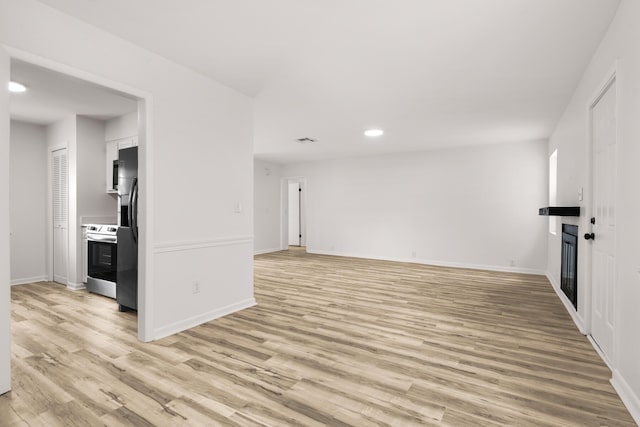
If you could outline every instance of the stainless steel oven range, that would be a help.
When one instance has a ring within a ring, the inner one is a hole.
[[[112,298],[116,298],[117,253],[117,233],[118,227],[114,225],[88,224],[87,227],[88,258],[87,279],[87,290],[91,292],[103,295]]]

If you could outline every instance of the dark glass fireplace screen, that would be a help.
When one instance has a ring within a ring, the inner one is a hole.
[[[578,227],[574,225],[562,224],[562,249],[561,272],[561,289],[577,310],[577,251]]]

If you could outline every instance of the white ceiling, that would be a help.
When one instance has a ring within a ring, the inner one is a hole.
[[[181,0],[40,0],[40,1],[184,65],[255,98],[254,154],[260,158],[283,162],[492,143],[547,139],[552,131],[617,8],[618,0]],[[361,133],[370,126],[385,129],[385,136],[369,141]],[[318,143],[302,145],[293,140],[302,137],[318,138]]]
[[[28,90],[22,93],[11,94],[10,103],[10,114],[12,119],[43,125],[48,125],[74,114],[83,115],[98,119],[105,120],[126,114],[137,110],[137,101],[115,91],[72,77],[27,63],[12,59],[11,66],[11,79],[27,86]]]

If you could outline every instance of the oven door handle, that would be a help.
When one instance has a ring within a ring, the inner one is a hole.
[[[91,241],[105,243],[114,243],[118,242],[116,237],[106,236],[88,236],[86,240]]]

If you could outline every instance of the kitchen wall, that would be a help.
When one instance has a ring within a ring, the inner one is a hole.
[[[546,221],[537,215],[537,209],[545,204],[548,196],[546,142],[526,142],[373,157],[314,162],[284,166],[284,176],[302,176],[306,178],[306,212],[307,248],[308,252],[405,261],[441,265],[539,273],[546,271]]]
[[[8,0],[0,2],[0,44],[7,46],[14,56],[79,76],[85,76],[119,90],[147,98],[148,138],[140,140],[140,151],[143,173],[140,177],[141,251],[140,296],[142,303],[138,314],[141,340],[157,339],[225,314],[253,305],[253,278],[252,107],[249,98],[168,60],[33,0]]]
[[[254,252],[256,254],[278,251],[280,249],[280,199],[281,195],[280,191],[282,170],[280,165],[279,165],[255,159],[254,164]]]
[[[81,116],[72,115],[47,127],[26,124],[12,121],[11,133],[12,137],[12,197],[11,201],[12,215],[12,229],[19,227],[26,229],[29,223],[29,238],[19,240],[12,238],[12,283],[25,283],[46,279],[50,255],[48,243],[52,237],[51,232],[47,225],[51,194],[48,185],[48,164],[51,149],[68,148],[67,156],[69,168],[69,255],[67,285],[72,289],[82,288],[82,246],[80,225],[82,217],[116,217],[117,199],[105,192],[105,122]],[[33,147],[39,147],[40,153],[33,149],[26,151],[27,145],[18,144],[14,138],[35,137],[41,133],[42,138]],[[24,275],[25,265],[34,271],[43,271],[39,274]],[[41,189],[43,194],[32,192],[24,191],[27,186]],[[43,252],[41,264],[37,250],[41,247]],[[31,129],[31,134],[25,134],[25,129]],[[37,211],[39,221],[33,218]],[[40,133],[34,134],[33,129],[37,129]],[[19,198],[15,195],[20,193],[24,196]],[[36,210],[34,205],[43,205]],[[19,250],[23,245],[25,250]]]
[[[617,68],[617,116],[618,138],[616,210],[616,275],[614,308],[615,312],[614,325],[613,384],[637,422],[640,422],[640,340],[637,327],[640,323],[640,311],[637,306],[640,299],[640,220],[640,194],[638,190],[640,149],[640,30],[637,20],[640,15],[640,2],[633,0],[623,0],[607,33],[596,52],[549,142],[548,154],[558,149],[558,205],[580,205],[583,213],[579,219],[563,218],[564,222],[578,224],[581,235],[590,229],[591,203],[589,165],[589,153],[590,149],[588,107],[612,70]],[[581,329],[589,328],[585,315],[590,310],[583,291],[588,284],[591,274],[589,261],[590,245],[584,239],[578,239],[578,310],[575,319]],[[556,287],[559,288],[561,236],[548,234],[548,275]],[[583,202],[578,201],[578,191],[581,187],[586,190]]]
[[[11,285],[22,284],[46,280],[46,210],[47,154],[46,131],[44,126],[15,121],[10,122],[10,214],[11,236]]]
[[[105,134],[105,141],[110,141],[133,136],[138,135],[138,112],[136,111],[131,113],[114,118],[106,121]]]

